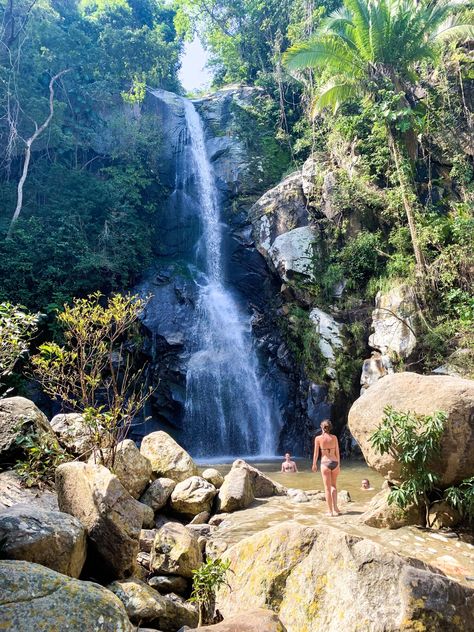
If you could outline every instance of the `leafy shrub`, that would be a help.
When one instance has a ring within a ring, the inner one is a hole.
[[[16,441],[16,445],[24,451],[25,457],[17,462],[14,468],[27,487],[44,484],[43,483],[49,484],[53,482],[56,468],[62,463],[72,460],[74,458],[64,450],[53,435],[45,432],[32,432],[19,436]]]
[[[467,518],[470,522],[474,522],[474,476],[463,481],[457,486],[453,486],[445,490],[444,494],[446,499],[450,505],[459,511],[460,515]]]
[[[32,358],[33,372],[45,391],[50,397],[60,400],[70,408],[82,412],[92,440],[98,451],[99,459],[104,465],[113,466],[117,444],[126,436],[132,419],[142,408],[150,393],[144,391],[141,379],[144,367],[134,372],[131,354],[125,349],[124,341],[131,332],[147,302],[135,296],[112,295],[103,306],[100,292],[83,299],[75,299],[71,306],[65,305],[63,311],[58,314],[57,320],[64,338],[63,346],[54,341],[40,345],[38,354]],[[110,450],[102,451],[104,430],[111,439]]]
[[[395,411],[390,405],[384,409],[384,416],[381,423],[370,439],[373,448],[382,455],[388,453],[394,456],[401,464],[401,484],[393,486],[388,498],[389,504],[396,503],[402,510],[412,503],[423,504],[427,510],[429,504],[428,493],[433,490],[439,478],[430,468],[430,464],[439,452],[447,416],[443,411],[437,411],[430,415],[419,415],[415,413]]]
[[[198,607],[199,617],[199,626],[211,623],[213,623],[216,593],[219,588],[226,583],[226,577],[230,567],[230,561],[223,561],[219,559],[212,560],[210,559],[193,572],[193,587],[190,601],[196,603]]]

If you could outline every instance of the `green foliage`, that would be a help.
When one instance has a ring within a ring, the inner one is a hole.
[[[38,320],[38,315],[29,314],[23,307],[6,303],[0,303],[0,380],[3,380],[11,374],[18,359],[28,351],[30,341],[35,333]],[[6,386],[0,382],[0,391]]]
[[[0,82],[3,87],[0,94],[0,233],[6,233],[16,202],[16,187],[23,163],[24,141],[34,131],[34,121],[42,121],[48,111],[48,83],[51,75],[66,68],[71,69],[56,86],[53,118],[46,134],[40,137],[35,145],[25,187],[22,213],[9,239],[0,239],[0,299],[21,303],[32,309],[45,309],[49,303],[86,295],[97,289],[108,292],[129,286],[150,261],[157,237],[153,233],[153,215],[159,208],[165,193],[155,173],[161,147],[161,135],[156,116],[140,111],[146,84],[180,91],[177,75],[182,44],[174,29],[174,10],[161,0],[84,1],[80,3],[43,0],[36,3],[14,1],[14,24],[25,23],[13,41],[9,42],[10,3],[0,3]],[[5,56],[5,38],[11,55]]]
[[[215,599],[217,591],[222,585],[226,584],[226,577],[230,567],[230,560],[224,562],[218,558],[213,560],[209,559],[197,569],[193,571],[193,587],[190,601],[197,604],[199,613],[199,625],[212,624],[214,615]]]
[[[288,317],[284,323],[287,343],[295,358],[303,367],[308,378],[316,382],[319,382],[324,379],[327,362],[321,351],[319,343],[319,335],[317,331],[315,323],[311,320],[307,311],[296,305],[292,305]]]
[[[62,463],[69,461],[73,459],[59,444],[56,438],[51,434],[44,432],[28,432],[30,433],[20,435],[16,441],[16,445],[24,452],[25,456],[15,464],[15,470],[27,487],[36,486],[43,484],[54,484],[55,469]]]
[[[87,428],[91,439],[96,448],[99,461],[113,467],[116,445],[126,437],[131,421],[142,408],[150,393],[144,392],[141,378],[144,367],[134,372],[130,352],[125,349],[125,343],[147,302],[135,296],[111,295],[104,306],[100,292],[83,299],[75,299],[71,305],[64,305],[63,311],[58,313],[57,320],[62,332],[64,343],[48,342],[39,346],[39,353],[31,359],[34,373],[46,393],[51,397],[59,400],[72,409],[84,413]],[[111,448],[104,452],[103,447]]]
[[[384,416],[380,425],[370,438],[371,445],[381,455],[389,453],[401,464],[401,483],[393,486],[388,498],[389,504],[395,503],[403,510],[412,503],[428,505],[428,494],[436,485],[439,477],[430,469],[430,465],[439,453],[447,416],[443,411],[437,411],[430,415],[418,415],[414,413],[397,411],[389,406],[384,409]]]
[[[470,522],[474,522],[474,476],[464,480],[457,486],[448,487],[444,492],[444,497],[452,507],[459,511],[460,515],[467,518]]]

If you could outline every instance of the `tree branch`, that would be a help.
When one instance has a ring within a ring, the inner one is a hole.
[[[7,236],[10,236],[14,224],[17,220],[21,212],[23,203],[23,189],[28,173],[29,165],[31,157],[31,148],[33,144],[42,133],[43,133],[50,123],[54,114],[54,84],[63,75],[70,71],[70,69],[66,69],[61,71],[52,77],[49,84],[49,113],[47,117],[40,126],[34,120],[35,129],[34,133],[25,141],[26,148],[22,174],[19,181],[17,189],[17,203],[10,225]]]

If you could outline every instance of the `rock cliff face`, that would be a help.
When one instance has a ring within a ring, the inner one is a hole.
[[[249,314],[268,390],[274,393],[282,418],[279,448],[298,454],[310,454],[312,439],[323,419],[332,415],[340,429],[349,405],[357,394],[357,376],[339,376],[342,354],[352,354],[343,329],[356,319],[353,315],[328,307],[311,294],[309,286],[315,279],[315,261],[328,247],[320,221],[336,221],[340,214],[337,202],[337,177],[322,159],[310,158],[303,168],[280,180],[289,163],[288,157],[274,139],[274,130],[263,127],[257,114],[267,98],[260,89],[233,86],[194,102],[204,122],[207,152],[217,179],[225,224],[225,262],[227,277],[235,290],[241,309]],[[157,387],[148,412],[152,420],[138,427],[136,433],[143,435],[162,426],[166,429],[173,427],[173,433],[181,442],[186,398],[186,369],[189,358],[188,336],[195,315],[197,289],[190,273],[199,228],[192,200],[183,204],[183,184],[177,186],[177,175],[183,168],[183,144],[187,143],[183,101],[175,95],[159,90],[148,95],[144,107],[160,118],[166,152],[156,168],[159,180],[169,191],[169,198],[158,216],[157,267],[148,272],[139,288],[142,294],[152,295],[143,322],[148,333],[146,349],[152,360],[150,382]],[[307,352],[311,359],[312,370],[305,367],[299,350],[292,342],[292,329],[301,329],[302,320],[306,339],[316,341]],[[371,371],[365,381],[373,383],[375,373],[384,371],[390,354],[384,352],[381,367],[365,367]],[[356,213],[349,216],[348,231],[357,231],[359,222]],[[344,287],[334,287],[334,296],[339,296]]]

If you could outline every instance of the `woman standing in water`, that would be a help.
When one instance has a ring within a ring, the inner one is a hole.
[[[321,424],[322,435],[316,437],[315,441],[312,471],[317,472],[317,462],[321,450],[321,474],[323,479],[325,490],[325,495],[328,506],[328,515],[331,516],[341,515],[337,505],[337,478],[340,472],[340,456],[338,440],[336,436],[331,434],[332,426],[330,421],[326,419]]]

